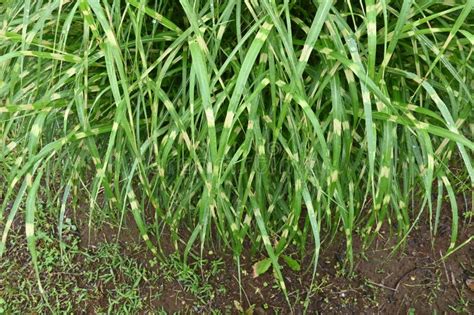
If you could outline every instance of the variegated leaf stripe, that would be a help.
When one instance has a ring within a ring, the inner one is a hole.
[[[82,59],[78,56],[67,54],[53,53],[38,51],[32,51],[28,50],[26,51],[21,51],[11,52],[0,56],[0,63],[4,62],[13,58],[22,56],[27,57],[34,57],[61,61],[73,63],[81,63]]]
[[[145,2],[142,1],[140,2],[136,0],[127,0],[127,2],[141,11],[145,13],[157,21],[165,27],[179,34],[183,32],[182,31],[178,26],[162,15],[149,7],[145,5],[144,6]]]

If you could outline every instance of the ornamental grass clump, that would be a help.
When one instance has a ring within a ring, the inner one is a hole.
[[[183,258],[201,253],[212,240],[232,252],[238,265],[245,243],[269,257],[255,264],[257,275],[272,266],[276,276],[285,291],[280,264],[299,268],[299,257],[289,255],[288,247],[313,254],[316,268],[320,247],[339,233],[345,241],[348,266],[353,264],[353,238],[357,233],[368,245],[385,224],[403,240],[419,220],[429,220],[431,237],[436,238],[445,199],[449,200],[452,221],[450,252],[456,245],[459,218],[456,194],[466,193],[471,199],[474,176],[471,159],[474,148],[472,110],[474,20],[470,13],[474,2],[432,1],[319,1],[191,0],[169,1],[135,0],[22,1],[9,0],[0,5],[0,231],[2,235],[0,256],[8,245],[8,233],[15,217],[24,216],[26,238],[36,267],[35,216],[39,203],[51,205],[40,211],[56,211],[58,234],[61,238],[64,220],[75,211],[87,212],[91,228],[97,213],[107,213],[107,218],[121,225],[130,211],[145,243],[156,256],[162,256],[159,244],[163,230],[168,232]]]

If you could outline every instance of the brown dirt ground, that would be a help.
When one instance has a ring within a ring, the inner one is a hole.
[[[264,256],[252,257],[247,252],[241,257],[242,275],[242,291],[238,286],[236,265],[228,252],[212,249],[213,253],[205,256],[208,262],[202,269],[210,268],[210,262],[219,258],[224,262],[221,272],[206,281],[213,288],[224,287],[226,290],[214,290],[214,296],[205,303],[199,303],[178,279],[166,279],[161,276],[160,265],[150,266],[151,254],[144,246],[132,246],[140,243],[139,234],[130,217],[117,240],[117,228],[106,225],[90,231],[85,227],[84,218],[77,218],[79,246],[83,252],[91,256],[100,244],[117,241],[120,245],[121,254],[132,259],[158,275],[159,283],[142,282],[139,287],[139,295],[145,300],[143,313],[151,313],[161,308],[170,313],[208,313],[212,310],[220,310],[224,313],[239,313],[236,304],[240,304],[247,314],[302,314],[305,309],[304,301],[306,296],[310,296],[307,312],[311,314],[325,313],[336,314],[406,314],[413,310],[418,314],[432,314],[435,310],[440,313],[474,313],[474,293],[466,284],[467,280],[474,277],[474,242],[470,242],[444,260],[439,259],[449,246],[450,225],[449,208],[440,222],[447,222],[440,227],[440,234],[432,246],[427,220],[419,220],[422,224],[413,230],[404,247],[394,254],[390,254],[395,243],[386,226],[365,253],[355,256],[354,273],[349,277],[342,271],[345,243],[337,239],[325,244],[320,256],[315,284],[310,291],[312,268],[296,272],[285,267],[283,271],[289,294],[291,308],[281,292],[274,284],[273,275],[269,272],[257,278],[252,277],[252,265]],[[107,285],[102,288],[99,278],[96,282],[83,279],[81,272],[64,274],[51,272],[42,277],[64,277],[77,286],[87,290],[100,286],[99,295],[76,306],[75,313],[94,313],[98,307],[107,308],[107,290],[114,289]],[[16,259],[25,265],[29,264],[30,259],[27,249],[23,247],[10,249],[5,256]],[[457,245],[474,236],[474,222],[464,222],[460,227]],[[79,254],[73,262],[78,271],[93,270],[105,261],[86,264]],[[169,254],[173,248],[164,233],[162,246]],[[312,256],[310,252],[303,259],[302,266],[308,266]],[[356,236],[354,243],[356,253],[360,252],[361,244]],[[22,234],[22,224],[14,224],[14,232]],[[24,270],[10,277],[13,284],[15,277],[24,277]],[[461,209],[460,218],[466,210]],[[25,276],[34,277],[31,272]],[[0,293],[3,284],[0,280]]]

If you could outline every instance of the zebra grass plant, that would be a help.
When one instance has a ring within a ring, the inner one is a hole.
[[[474,21],[471,12],[474,1],[383,1],[213,0],[209,1],[95,0],[3,0],[0,9],[0,224],[1,240],[0,255],[4,253],[13,219],[24,216],[26,237],[35,268],[37,264],[35,244],[35,212],[40,199],[56,207],[58,235],[62,235],[63,223],[74,207],[89,213],[89,226],[95,225],[94,214],[105,212],[121,226],[127,213],[131,212],[145,243],[156,256],[163,257],[159,247],[161,232],[168,229],[177,248],[180,243],[183,257],[201,254],[212,239],[232,252],[238,265],[245,243],[269,257],[255,265],[258,274],[272,267],[284,292],[281,263],[298,264],[288,253],[288,246],[313,253],[313,265],[316,269],[320,248],[338,233],[345,239],[348,267],[353,266],[353,238],[357,233],[368,245],[387,222],[403,242],[418,220],[430,220],[431,238],[435,239],[442,215],[445,194],[450,203],[452,221],[450,252],[456,248],[459,217],[456,196],[463,193],[472,199],[474,172],[471,164],[473,123],[472,110]],[[185,228],[190,236],[182,237]]]

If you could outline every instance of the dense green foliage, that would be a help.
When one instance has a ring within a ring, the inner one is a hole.
[[[162,231],[169,230],[175,243],[184,243],[184,257],[215,239],[233,251],[237,261],[246,243],[263,250],[268,258],[257,265],[264,270],[273,264],[276,277],[282,281],[279,265],[285,263],[298,267],[285,250],[291,244],[314,253],[315,267],[321,243],[340,232],[346,238],[348,263],[352,264],[352,237],[357,232],[368,243],[386,221],[403,240],[418,219],[429,220],[435,237],[445,194],[450,199],[452,215],[451,249],[456,246],[458,219],[456,194],[471,190],[474,176],[470,157],[474,148],[472,114],[474,20],[470,13],[474,2],[438,1],[355,1],[195,0],[165,1],[139,0],[89,1],[4,0],[0,6],[0,217],[2,238],[0,256],[4,251],[10,226],[15,216],[24,215],[26,236],[32,256],[36,261],[34,221],[37,202],[56,204],[59,234],[72,210],[88,212],[91,226],[97,213],[121,223],[130,210],[148,247],[160,257],[159,242]],[[447,167],[454,163],[458,170],[455,174]]]

